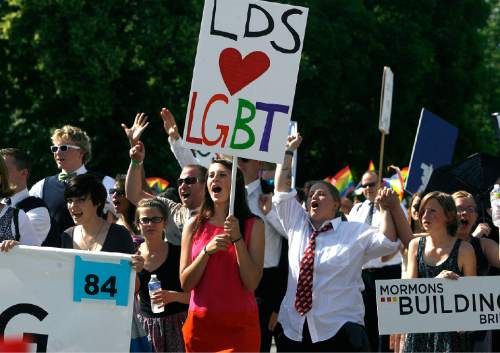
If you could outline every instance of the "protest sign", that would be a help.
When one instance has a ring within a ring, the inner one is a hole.
[[[0,276],[4,284],[0,288],[0,337],[7,339],[15,339],[24,338],[36,346],[36,352],[104,352],[108,351],[123,352],[129,351],[130,346],[135,272],[131,268],[130,255],[101,252],[92,252],[76,250],[19,246],[6,253],[0,253]]]
[[[440,166],[450,164],[454,153],[455,144],[458,134],[458,129],[439,117],[424,109],[422,109],[411,158],[408,175],[404,189],[412,193],[424,191],[431,176],[434,169]]]
[[[384,67],[383,77],[382,82],[382,89],[380,109],[379,128],[380,132],[384,134],[389,134],[391,113],[392,107],[393,85],[393,81],[394,75],[389,67]]]
[[[462,277],[456,280],[429,278],[376,281],[377,308],[380,334],[441,332],[456,331],[468,331],[500,329],[500,282],[497,277],[480,276],[482,277]]]
[[[263,1],[233,0],[206,0],[203,13],[184,132],[184,143],[186,147],[206,152],[219,152],[228,155],[279,163],[283,161],[284,152],[291,113],[308,11],[306,8]]]

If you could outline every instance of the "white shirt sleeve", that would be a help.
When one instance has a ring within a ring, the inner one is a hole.
[[[32,226],[28,217],[24,211],[19,210],[18,218],[19,222],[19,229],[20,237],[19,241],[21,245],[40,246],[43,240],[38,237]],[[14,218],[12,221],[12,229],[14,233],[15,231]]]
[[[270,225],[275,231],[275,232],[284,237],[286,237],[286,232],[285,232],[278,216],[278,214],[274,205],[265,217],[267,221]]]
[[[44,180],[46,179],[42,179],[33,185],[29,191],[30,196],[34,196],[36,197],[43,198],[43,192]]]
[[[49,232],[51,225],[50,216],[47,207],[39,207],[32,209],[26,213],[27,216],[35,233],[41,244],[46,238]]]
[[[180,137],[176,141],[169,137],[168,139],[172,153],[173,153],[181,168],[187,165],[195,164],[196,165],[201,165],[200,161],[194,157],[190,149],[185,148],[181,143],[182,139]]]
[[[287,193],[283,192],[276,192],[273,197],[273,204],[276,209],[278,216],[288,239],[295,230],[301,230],[305,222],[308,222],[308,217],[306,212],[299,203],[296,198],[296,190]]]

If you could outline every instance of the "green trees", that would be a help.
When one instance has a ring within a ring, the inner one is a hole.
[[[435,0],[403,2],[395,0],[297,0],[292,3],[309,7],[310,11],[293,114],[305,139],[300,154],[299,181],[333,174],[348,162],[359,175],[371,159],[377,160],[379,147],[378,118],[382,66],[390,66],[396,75],[391,130],[386,142],[386,161],[401,165],[408,164],[420,110],[424,106],[461,128],[456,156],[464,156],[478,150],[500,151],[488,114],[498,107],[498,38],[498,1],[458,0],[452,3]],[[137,112],[146,111],[153,123],[143,136],[149,153],[146,165],[149,174],[174,179],[178,168],[169,152],[158,113],[162,105],[171,108],[182,126],[188,97],[203,4],[201,0],[168,1],[110,0],[8,0],[0,3],[0,110],[1,145],[22,147],[30,151],[35,162],[34,180],[55,171],[48,151],[50,130],[67,123],[82,126],[93,138],[95,156],[89,167],[111,174],[125,172],[128,162],[127,143],[119,123],[130,123]],[[490,8],[496,9],[496,22],[490,14]]]

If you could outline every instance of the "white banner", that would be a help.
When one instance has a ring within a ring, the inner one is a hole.
[[[500,329],[500,281],[498,277],[477,276],[479,277],[462,277],[457,280],[431,278],[392,280],[384,280],[376,281],[379,334],[441,332],[454,331],[468,331]]]
[[[266,1],[232,0],[206,0],[203,13],[184,132],[184,143],[186,147],[198,150],[218,152],[228,155],[279,163],[283,161],[289,122],[291,115],[307,17],[308,9],[303,7],[284,5]]]
[[[389,134],[391,113],[392,109],[393,85],[393,80],[394,76],[389,66],[384,68],[382,83],[382,88],[381,103],[379,123],[379,130],[385,134]]]
[[[130,346],[135,274],[131,267],[129,255],[102,252],[98,253],[65,249],[19,246],[6,253],[0,253],[0,276],[2,283],[0,287],[0,337],[19,339],[23,337],[33,343],[32,351],[49,352],[128,352]]]

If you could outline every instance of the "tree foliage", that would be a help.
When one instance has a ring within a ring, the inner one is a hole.
[[[406,1],[392,0],[297,0],[290,2],[310,8],[293,114],[305,139],[300,152],[299,181],[331,175],[349,163],[359,177],[370,159],[378,160],[380,140],[378,121],[382,66],[390,66],[395,74],[391,132],[387,137],[385,161],[402,166],[408,164],[421,108],[426,108],[461,128],[456,159],[481,150],[498,154],[500,149],[489,114],[499,107],[498,32],[498,0],[459,0],[452,2],[433,0]],[[51,130],[68,123],[82,127],[93,137],[94,158],[89,167],[111,174],[125,171],[128,163],[127,141],[120,127],[121,122],[130,124],[137,112],[145,110],[153,124],[143,136],[149,153],[145,166],[149,174],[174,180],[179,168],[169,151],[158,113],[163,105],[171,108],[182,127],[188,98],[203,4],[202,0],[150,0],[11,0],[0,2],[0,87],[2,91],[0,118],[3,146],[16,146],[29,150],[35,162],[34,180],[55,171],[49,150]]]

